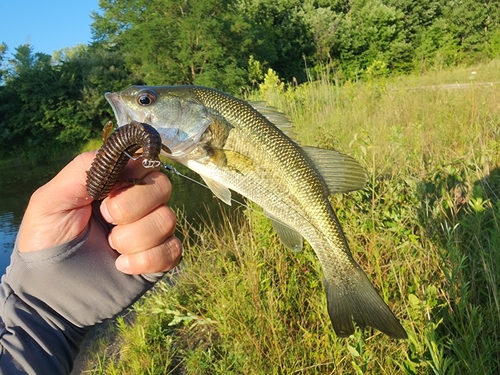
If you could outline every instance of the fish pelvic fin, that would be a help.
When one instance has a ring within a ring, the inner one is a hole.
[[[325,278],[324,282],[327,296],[327,302],[329,315],[336,334],[340,337],[347,337],[354,333],[353,320],[362,328],[369,326],[377,329],[391,337],[397,339],[407,339],[407,334],[403,327],[390,309],[380,296],[363,271],[357,266],[353,269],[356,273],[354,282],[347,285],[336,285]]]
[[[214,180],[204,176],[201,176],[204,181],[209,189],[211,190],[214,195],[226,204],[230,206],[231,206],[231,192],[227,187],[220,183]]]

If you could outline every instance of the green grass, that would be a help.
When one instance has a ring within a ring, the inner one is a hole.
[[[102,139],[98,138],[100,139],[92,139],[88,141],[81,147],[80,152],[81,153],[89,151],[97,150],[101,147],[103,143]]]
[[[366,167],[370,178],[365,190],[333,196],[332,200],[356,258],[406,328],[409,338],[404,341],[395,341],[374,330],[359,331],[347,339],[336,338],[328,318],[319,263],[310,247],[296,255],[284,249],[259,209],[253,207],[218,224],[209,223],[201,230],[187,233],[189,225],[181,220],[180,226],[191,240],[185,243],[185,256],[181,272],[173,276],[173,287],[166,280],[135,306],[136,320],[131,326],[119,320],[121,350],[118,355],[109,356],[104,349],[95,352],[92,374],[496,374],[500,372],[500,128],[500,85],[487,86],[476,84],[461,90],[438,89],[425,87],[453,82],[470,70],[492,78],[500,62],[493,62],[473,68],[334,87],[325,80],[283,90],[269,76],[264,99],[291,115],[302,143],[338,149],[354,156]]]

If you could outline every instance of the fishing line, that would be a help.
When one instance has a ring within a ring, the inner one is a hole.
[[[161,167],[162,167],[168,171],[169,171],[188,180],[197,184],[208,189],[208,186],[190,177],[179,172],[177,169],[170,165],[161,163]]]
[[[160,163],[160,166],[164,168],[164,169],[199,185],[211,191],[211,190],[207,185],[179,172],[177,169],[170,165],[162,163]],[[251,207],[246,204],[239,201],[231,197],[230,200],[235,203],[253,212],[265,217],[269,218],[267,214],[264,212]],[[280,223],[286,226],[295,231],[295,229],[284,223]],[[306,220],[307,220],[301,213],[300,215]]]
[[[160,161],[160,167],[191,182],[193,182],[200,186],[201,186],[211,191],[211,189],[207,185],[192,178],[180,172],[174,167],[168,164],[166,164]],[[231,197],[230,200],[235,203],[253,212],[266,217],[268,216],[264,212],[251,207],[246,204],[239,201]],[[132,160],[137,160],[143,156],[141,154],[135,157],[131,155],[124,151],[125,154]],[[281,224],[288,227],[293,230],[295,229],[283,223]],[[293,251],[296,252],[298,251]]]
[[[168,171],[169,171],[177,175],[197,184],[209,190],[211,189],[207,186],[207,185],[179,172],[177,169],[172,166],[167,164],[162,163],[159,165]],[[269,217],[262,211],[260,210],[257,210],[231,197],[231,201],[251,211],[267,218]],[[284,225],[288,227],[293,230],[295,229],[283,223],[281,224]]]
[[[209,190],[211,189],[207,186],[207,185],[179,172],[177,169],[172,166],[167,164],[161,163],[161,167],[165,168],[164,169],[173,173],[188,180],[197,184]],[[231,201],[253,211],[255,211],[255,210],[244,203],[241,202],[231,197]]]
[[[195,183],[209,190],[211,189],[207,186],[207,185],[179,172],[176,168],[170,165],[160,162],[160,167],[164,168],[164,169],[173,173],[187,180]],[[131,160],[135,161],[144,157],[141,155],[135,156],[131,155],[125,151],[124,150],[124,154],[130,158]],[[231,201],[244,207],[251,210],[256,211],[247,205],[231,197]]]
[[[211,191],[211,189],[207,185],[180,172],[174,167],[168,164],[166,164],[160,161],[160,167],[166,170],[187,180],[195,183]],[[235,203],[251,211],[259,214],[265,217],[267,217],[265,213],[261,211],[251,207],[250,206],[231,197],[230,200]],[[134,156],[131,155],[124,150],[125,155],[129,157],[130,159],[135,161],[143,157],[142,155]]]

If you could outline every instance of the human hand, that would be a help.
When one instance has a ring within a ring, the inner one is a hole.
[[[21,366],[28,373],[69,373],[81,342],[94,325],[120,313],[138,299],[178,263],[181,257],[181,242],[173,236],[175,228],[175,214],[164,204],[170,196],[171,186],[168,178],[157,170],[146,170],[137,162],[129,162],[121,178],[143,179],[144,185],[121,184],[103,202],[94,202],[88,195],[85,187],[86,177],[95,153],[89,152],[78,156],[55,177],[32,195],[22,223],[10,264],[0,282],[0,344],[2,351],[0,358],[0,374],[6,369],[18,373]]]
[[[139,162],[130,161],[122,175],[122,178],[144,179],[145,185],[137,185],[123,184],[113,191],[109,197],[102,201],[100,208],[101,215],[107,222],[114,225],[108,236],[109,245],[121,255],[116,260],[116,266],[120,271],[130,274],[142,274],[168,271],[178,263],[181,257],[181,242],[173,235],[175,228],[175,216],[172,210],[163,204],[170,198],[171,186],[168,178],[157,170],[148,170],[141,167]],[[63,169],[59,174],[33,194],[23,220],[18,239],[18,248],[21,253],[44,250],[70,241],[79,235],[88,225],[92,212],[92,199],[88,196],[85,186],[86,176],[95,155],[93,151],[78,156]]]

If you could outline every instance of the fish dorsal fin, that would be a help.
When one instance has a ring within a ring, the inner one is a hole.
[[[289,226],[285,224],[271,215],[266,211],[264,211],[265,215],[271,220],[272,225],[274,229],[277,233],[284,246],[296,253],[301,251],[303,247],[303,238],[301,234]]]
[[[366,181],[366,172],[359,162],[350,156],[334,150],[329,150],[308,146],[302,147],[322,176],[327,185],[330,194],[341,193],[362,189],[365,185]]]
[[[297,134],[295,133],[295,129],[290,119],[283,113],[276,108],[271,106],[267,106],[264,101],[257,101],[255,102],[249,102],[250,105],[265,117],[277,127],[288,137],[294,141],[295,143],[299,143],[297,139]]]
[[[204,181],[213,194],[225,203],[230,206],[231,206],[231,193],[229,189],[225,186],[218,182],[214,180],[204,176],[201,176]]]

